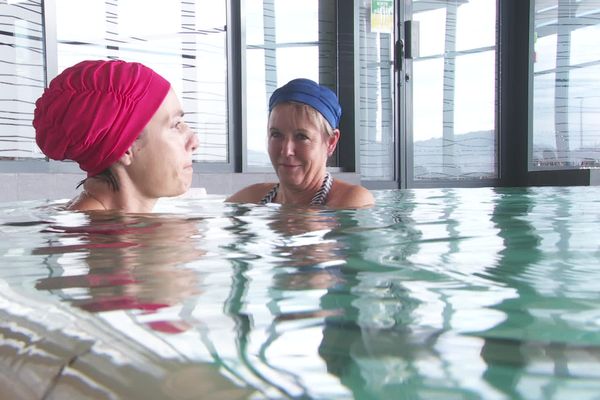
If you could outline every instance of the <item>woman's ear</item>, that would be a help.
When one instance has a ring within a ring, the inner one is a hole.
[[[327,151],[328,156],[331,156],[335,150],[340,137],[340,133],[339,129],[334,129],[332,135],[328,136]]]
[[[134,154],[133,150],[133,146],[132,144],[121,157],[118,162],[124,166],[128,166],[132,164],[133,160],[133,154]]]

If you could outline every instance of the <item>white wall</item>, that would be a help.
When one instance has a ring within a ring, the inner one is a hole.
[[[14,173],[0,173],[0,202],[9,202],[23,200],[45,200],[68,199],[74,197],[78,191],[75,186],[86,176],[82,173],[28,173],[16,172]],[[192,186],[198,188],[205,188],[208,194],[229,195],[247,185],[260,182],[276,182],[276,175],[272,173],[212,173],[208,174],[194,173]],[[353,173],[333,173],[334,177],[353,183],[360,183],[360,175]]]

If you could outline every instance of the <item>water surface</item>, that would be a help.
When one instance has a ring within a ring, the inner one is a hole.
[[[598,399],[600,385],[600,188],[432,189],[375,191],[377,206],[365,210],[336,210],[226,204],[219,198],[162,200],[155,215],[126,215],[59,211],[55,202],[4,203],[0,208],[0,371],[12,384],[0,380],[1,391],[23,398],[198,398],[226,398],[405,399],[422,398],[501,399]]]

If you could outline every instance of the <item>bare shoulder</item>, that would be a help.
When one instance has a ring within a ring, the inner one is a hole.
[[[104,210],[104,206],[97,200],[90,197],[84,196],[83,192],[79,194],[65,205],[65,209],[72,211],[87,211]]]
[[[275,183],[257,183],[246,187],[233,194],[225,199],[226,202],[243,203],[259,203],[261,199],[265,196],[268,191],[272,189]]]
[[[357,208],[372,206],[375,202],[373,195],[369,190],[360,185],[351,184],[341,180],[336,179],[329,194],[327,202],[327,206],[334,208]]]

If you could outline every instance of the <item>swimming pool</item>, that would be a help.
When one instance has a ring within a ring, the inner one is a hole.
[[[57,211],[53,202],[3,203],[0,213],[0,392],[12,398],[218,398],[411,399],[415,398],[470,399],[598,399],[600,385],[600,187],[548,188],[431,189],[375,191],[377,205],[371,209],[339,211],[285,207],[223,204],[222,198],[180,199],[161,202],[155,215],[101,215]]]

